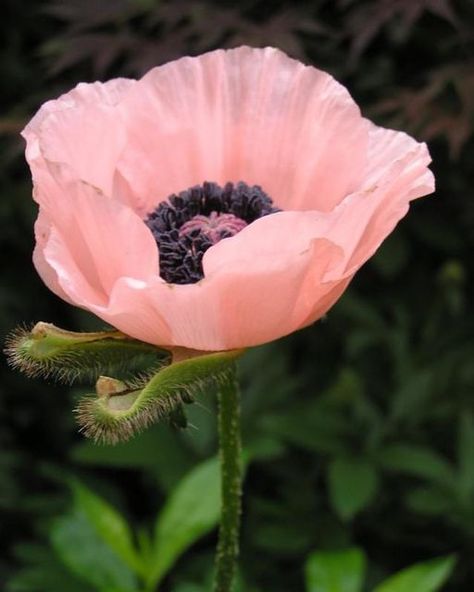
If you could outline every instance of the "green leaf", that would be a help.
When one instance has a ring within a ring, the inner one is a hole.
[[[409,492],[406,498],[406,502],[408,507],[415,512],[426,515],[430,515],[434,516],[444,514],[450,511],[454,501],[443,491],[440,488],[432,487],[430,488],[418,488]]]
[[[6,584],[5,592],[65,592],[94,592],[96,588],[85,587],[84,582],[75,578],[64,566],[56,567],[58,566],[44,566],[28,567],[20,569]]]
[[[136,572],[140,573],[143,568],[140,558],[137,553],[134,546],[132,533],[126,521],[119,512],[112,507],[108,502],[77,481],[73,481],[72,486],[76,507],[85,515],[97,534],[109,548],[113,550],[124,562],[129,567]]]
[[[399,572],[390,577],[375,588],[372,592],[436,592],[446,582],[453,570],[455,563],[455,558],[452,556],[447,556],[414,565]]]
[[[194,584],[184,583],[180,585],[177,588],[175,592],[206,592],[204,588],[202,586]]]
[[[341,519],[346,520],[353,518],[356,514],[367,506],[372,500],[377,492],[378,484],[378,475],[373,465],[367,460],[363,458],[338,458],[330,463],[328,470],[328,477],[329,495],[330,501],[335,511]]]
[[[384,242],[372,259],[371,263],[384,278],[391,279],[395,278],[403,269],[407,264],[410,253],[410,247],[409,243],[400,230],[388,237]]]
[[[6,583],[5,592],[92,592],[96,589],[85,585],[84,581],[76,577],[65,567],[51,547],[37,544],[22,544],[16,546],[14,550],[16,558],[22,562],[25,566],[15,570],[15,574]]]
[[[220,490],[220,477],[219,462],[217,458],[204,462],[189,473],[180,483],[168,499],[158,518],[155,529],[154,546],[148,581],[149,586],[156,585],[173,565],[182,553],[201,537],[210,531],[217,525],[220,514],[221,495]]]
[[[364,553],[359,549],[353,548],[341,551],[320,551],[312,553],[307,560],[305,567],[306,592],[361,592],[365,576],[366,566],[366,561]]]
[[[334,421],[329,412],[319,416],[310,413],[308,409],[287,410],[285,415],[268,414],[261,419],[260,424],[264,432],[275,438],[281,439],[294,445],[311,451],[329,453],[341,453],[344,449],[342,438],[344,427],[341,421],[339,424]]]
[[[84,514],[77,511],[72,514],[58,519],[53,526],[50,535],[52,544],[58,556],[66,567],[75,575],[101,592],[134,592],[138,590],[137,583],[133,573],[99,537]]]
[[[460,493],[467,502],[474,491],[474,419],[471,413],[465,412],[461,415],[458,436],[458,453],[459,473],[458,480]]]
[[[84,440],[76,445],[72,451],[72,459],[88,465],[138,469],[145,470],[148,475],[153,474],[163,490],[168,491],[176,484],[183,475],[191,469],[194,463],[188,449],[172,430],[166,424],[158,424],[127,442],[118,444],[114,446],[110,445],[97,446],[93,442]]]
[[[419,446],[406,444],[393,444],[381,450],[378,455],[378,459],[383,468],[390,470],[403,472],[418,477],[424,478],[437,483],[452,483],[455,479],[455,472],[452,465],[431,449]]]
[[[433,371],[431,368],[427,370],[421,370],[415,373],[411,376],[405,378],[399,389],[395,392],[391,398],[391,417],[392,421],[400,421],[411,422],[425,410],[429,400],[433,393]]]

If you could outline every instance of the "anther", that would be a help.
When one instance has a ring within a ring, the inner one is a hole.
[[[236,184],[228,183],[222,188],[214,183],[206,182],[201,186],[195,186],[176,195],[172,195],[149,214],[145,221],[153,234],[158,246],[160,258],[160,275],[166,282],[180,284],[195,283],[204,277],[202,262],[203,255],[208,249],[219,241],[233,236],[260,217],[277,212],[270,197],[258,186],[249,186],[242,182]]]

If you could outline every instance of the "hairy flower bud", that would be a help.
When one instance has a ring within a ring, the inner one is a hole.
[[[30,330],[19,328],[7,338],[5,352],[10,364],[30,377],[52,377],[63,382],[71,383],[79,379],[94,379],[103,374],[116,373],[129,367],[148,357],[155,366],[159,360],[164,360],[170,357],[170,352],[157,347],[131,338],[116,330],[96,332],[74,332],[65,330],[44,322],[39,322]]]
[[[84,434],[98,442],[111,444],[127,440],[137,432],[141,431],[156,421],[166,418],[177,427],[185,427],[186,421],[182,405],[193,402],[197,394],[205,387],[213,383],[218,384],[227,378],[229,372],[233,369],[235,361],[243,352],[239,350],[213,353],[188,351],[186,356],[180,349],[178,357],[147,378],[128,384],[103,375],[96,383],[96,394],[85,397],[80,401],[76,411],[78,421]]]
[[[68,331],[40,321],[31,330],[19,329],[9,336],[5,351],[11,365],[30,376],[53,377],[70,383],[77,379],[96,379],[95,394],[85,397],[79,402],[76,413],[82,432],[96,441],[111,444],[127,440],[135,433],[144,429],[155,421],[167,419],[173,427],[186,427],[187,423],[184,406],[194,401],[200,389],[212,383],[219,384],[233,368],[235,360],[242,354],[244,350],[235,350],[223,352],[205,352],[181,348],[163,349],[131,338],[117,331],[82,333]],[[145,359],[145,373],[137,373],[137,368]],[[115,378],[118,374],[132,378]]]

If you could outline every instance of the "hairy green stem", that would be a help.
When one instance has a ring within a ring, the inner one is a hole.
[[[221,385],[219,395],[219,415],[218,420],[219,442],[221,465],[221,482],[222,494],[221,517],[215,569],[213,592],[231,592],[235,576],[239,546],[239,538],[241,507],[241,483],[242,477],[241,454],[240,417],[240,400],[235,363],[232,371],[227,379]]]

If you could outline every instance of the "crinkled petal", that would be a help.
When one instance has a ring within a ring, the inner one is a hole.
[[[383,128],[370,123],[367,165],[363,177],[363,187],[370,187],[377,183],[383,176],[390,172],[390,168],[397,162],[402,160],[408,155],[415,157],[417,165],[427,168],[431,160],[426,144],[417,142],[416,140],[404,132]],[[431,171],[427,170],[426,174],[432,177]],[[430,183],[434,185],[434,180]]]
[[[245,342],[246,336],[250,336],[251,345],[263,343],[286,335],[302,327],[308,315],[317,303],[321,303],[339,280],[327,282],[325,277],[339,265],[344,255],[340,247],[319,232],[320,214],[308,216],[309,212],[283,212],[259,219],[231,239],[221,241],[207,252],[204,257],[205,282],[209,283],[209,289],[217,292],[216,312],[219,316],[223,332],[232,342]]]
[[[43,208],[52,227],[49,234],[39,246],[43,259],[57,274],[59,284],[70,300],[81,306],[88,306],[95,303],[106,303],[115,284],[122,276],[144,281],[158,274],[158,250],[152,235],[147,227],[134,211],[119,202],[105,198],[93,188],[85,184],[70,183],[57,187],[54,183],[50,187],[51,191],[61,191],[61,195],[51,196]],[[47,274],[44,267],[39,266],[38,270],[47,282]],[[86,283],[90,288],[86,294],[83,287]]]
[[[155,274],[139,281],[126,278],[119,279],[108,293],[110,297],[87,307],[108,322],[134,337],[160,345],[176,345],[205,350],[217,350],[256,345],[281,337],[313,322],[322,316],[339,298],[357,269],[367,260],[405,214],[410,200],[433,190],[432,176],[426,171],[429,158],[425,145],[415,143],[413,151],[386,167],[374,186],[350,195],[331,212],[300,211],[282,212],[261,218],[230,239],[224,239],[207,251],[203,261],[205,278],[194,285],[169,285]]]
[[[62,288],[59,282],[57,272],[46,260],[44,254],[44,249],[50,238],[52,228],[49,220],[45,212],[40,208],[37,219],[35,223],[35,234],[36,244],[33,253],[33,262],[41,278],[50,290],[63,299],[72,304],[73,302]]]
[[[119,108],[127,124],[128,144],[119,161],[119,169],[134,191],[141,215],[156,208],[157,203],[172,194],[207,180],[222,184],[232,180],[261,185],[281,208],[329,210],[360,184],[366,164],[369,123],[361,117],[359,109],[346,90],[329,75],[310,66],[305,66],[273,48],[259,49],[243,47],[227,51],[219,50],[194,58],[183,58],[152,70],[135,85],[120,103]]]
[[[172,341],[170,330],[160,313],[159,308],[146,299],[147,289],[153,285],[153,280],[148,277],[148,281],[123,276],[117,279],[110,294],[105,294],[100,285],[95,282],[95,278],[86,273],[76,259],[77,255],[65,236],[52,227],[46,243],[39,256],[45,265],[36,266],[44,282],[59,295],[63,292],[66,300],[88,310],[118,329],[129,335],[150,343],[170,345]]]
[[[117,123],[117,116],[114,108],[106,105],[86,105],[71,109],[66,109],[52,114],[41,124],[39,139],[39,147],[46,162],[49,167],[55,163],[69,165],[60,168],[61,172],[69,172],[72,180],[81,180],[97,188],[106,196],[112,196],[117,161],[126,144],[126,136],[125,129]]]
[[[34,143],[38,138],[40,129],[43,122],[52,114],[67,109],[75,108],[84,105],[91,105],[100,104],[112,106],[116,105],[121,99],[131,88],[136,81],[130,79],[118,78],[103,83],[99,82],[89,83],[80,83],[70,91],[60,96],[59,98],[50,100],[43,104],[35,115],[23,130],[22,134],[27,142],[27,153],[34,148]],[[34,158],[37,154],[33,151],[30,157]]]
[[[275,49],[241,49],[212,52],[196,58],[185,58],[150,71],[141,81],[113,81],[105,84],[81,85],[59,99],[46,104],[23,132],[27,142],[27,157],[33,173],[35,198],[41,206],[36,229],[37,239],[34,260],[40,275],[53,291],[65,299],[87,309],[129,335],[157,345],[219,350],[257,345],[284,336],[320,318],[340,296],[357,270],[374,252],[408,210],[410,200],[433,191],[434,184],[427,147],[402,133],[378,128],[363,118],[347,91],[324,72],[298,63]],[[142,218],[169,195],[208,180],[224,184],[229,181],[260,185],[284,211],[258,219],[232,238],[224,239],[206,252],[203,262],[205,278],[194,285],[169,285],[159,277],[157,244]]]
[[[427,167],[431,160],[426,144],[420,144],[409,138],[410,142],[404,141],[405,134],[399,134],[390,130],[383,130],[389,133],[379,135],[388,141],[386,145],[379,144],[380,151],[389,151],[395,141],[400,147],[390,164],[374,167],[372,174],[367,177],[368,181],[364,188],[348,196],[334,211],[332,216],[328,218],[328,226],[326,236],[342,247],[346,254],[342,273],[347,276],[352,275],[373,255],[383,241],[394,229],[397,224],[408,212],[410,201],[434,191],[434,176]],[[405,151],[408,146],[410,151]]]
[[[90,262],[86,260],[85,254],[81,253],[79,258],[71,248],[73,246],[65,235],[56,228],[51,226],[47,242],[41,252],[41,257],[45,262],[47,267],[37,267],[38,272],[46,284],[51,277],[44,274],[45,269],[53,269],[61,291],[66,294],[67,300],[79,306],[90,310],[92,306],[107,303],[107,297],[103,290],[97,275],[97,271]]]
[[[342,250],[324,238],[315,238],[314,223],[299,212],[286,212],[260,219],[231,239],[224,239],[206,253],[204,264],[206,276],[204,280],[191,285],[171,285],[156,277],[145,283],[122,281],[115,285],[108,305],[95,307],[94,312],[103,319],[136,338],[162,345],[176,345],[205,350],[223,350],[260,344],[280,337],[300,328],[318,300],[324,300],[335,284],[323,282],[323,278],[342,258]],[[282,241],[282,232],[295,234],[292,240]]]
[[[103,305],[98,304],[88,307],[95,314],[110,324],[128,335],[140,340],[157,345],[168,346],[179,345],[174,338],[170,324],[174,320],[171,312],[182,315],[186,314],[185,310],[178,311],[179,301],[173,301],[175,286],[165,283],[160,277],[154,276],[146,282],[122,277],[115,285],[108,302]],[[193,347],[198,341],[196,334],[200,326],[194,324],[194,319],[188,317],[189,331],[195,335],[186,346]]]
[[[80,84],[74,89],[56,100],[47,101],[22,132],[27,143],[26,156],[32,170],[33,178],[37,184],[42,174],[50,174],[53,178],[60,173],[69,173],[73,179],[84,181],[98,188],[108,196],[112,195],[118,157],[126,142],[125,130],[119,119],[115,105],[131,88],[135,81],[124,79],[116,79],[106,83]]]

